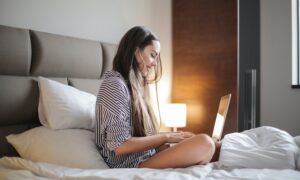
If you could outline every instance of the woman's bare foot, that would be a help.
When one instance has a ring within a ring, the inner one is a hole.
[[[217,141],[216,143],[215,141],[215,152],[210,162],[214,162],[219,160],[219,156],[222,143],[221,141]]]

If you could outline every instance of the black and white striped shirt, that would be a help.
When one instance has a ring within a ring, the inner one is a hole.
[[[104,79],[101,85],[100,89],[98,93],[96,105],[96,117],[97,121],[96,130],[96,144],[104,160],[110,168],[131,168],[138,167],[139,163],[149,158],[155,154],[155,149],[151,149],[143,152],[133,153],[125,155],[117,155],[113,152],[118,146],[133,136],[133,128],[131,120],[131,100],[129,90],[124,79],[121,74],[115,71],[107,71],[104,75]]]

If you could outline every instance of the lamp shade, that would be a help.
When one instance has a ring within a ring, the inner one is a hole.
[[[185,127],[186,125],[186,104],[178,104],[172,103],[174,104],[165,104],[162,108],[162,117],[166,127],[171,127],[175,128],[180,127]]]

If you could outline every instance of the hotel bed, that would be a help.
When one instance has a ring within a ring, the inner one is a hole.
[[[239,133],[228,134],[224,138],[219,161],[205,165],[196,165],[188,168],[166,169],[161,170],[144,168],[140,169],[109,169],[100,155],[94,143],[95,109],[96,96],[100,85],[103,73],[112,68],[112,60],[116,50],[116,45],[100,42],[12,27],[0,26],[0,175],[0,179],[300,179],[299,162],[299,156],[300,136],[292,137],[287,132],[271,127],[262,127]]]

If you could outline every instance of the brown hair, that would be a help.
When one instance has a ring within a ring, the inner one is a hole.
[[[127,82],[128,87],[131,95],[131,100],[132,112],[131,112],[133,128],[134,132],[134,136],[140,137],[158,133],[158,128],[157,119],[154,112],[150,102],[150,97],[148,83],[157,83],[161,76],[162,69],[161,68],[161,60],[159,55],[157,61],[157,65],[153,69],[152,73],[148,76],[146,78],[142,77],[141,73],[138,68],[138,64],[135,57],[135,52],[136,48],[140,48],[142,50],[148,45],[152,44],[153,40],[159,41],[158,37],[155,34],[145,27],[137,26],[132,28],[124,35],[119,44],[119,46],[113,62],[113,70],[118,71],[124,78]]]

